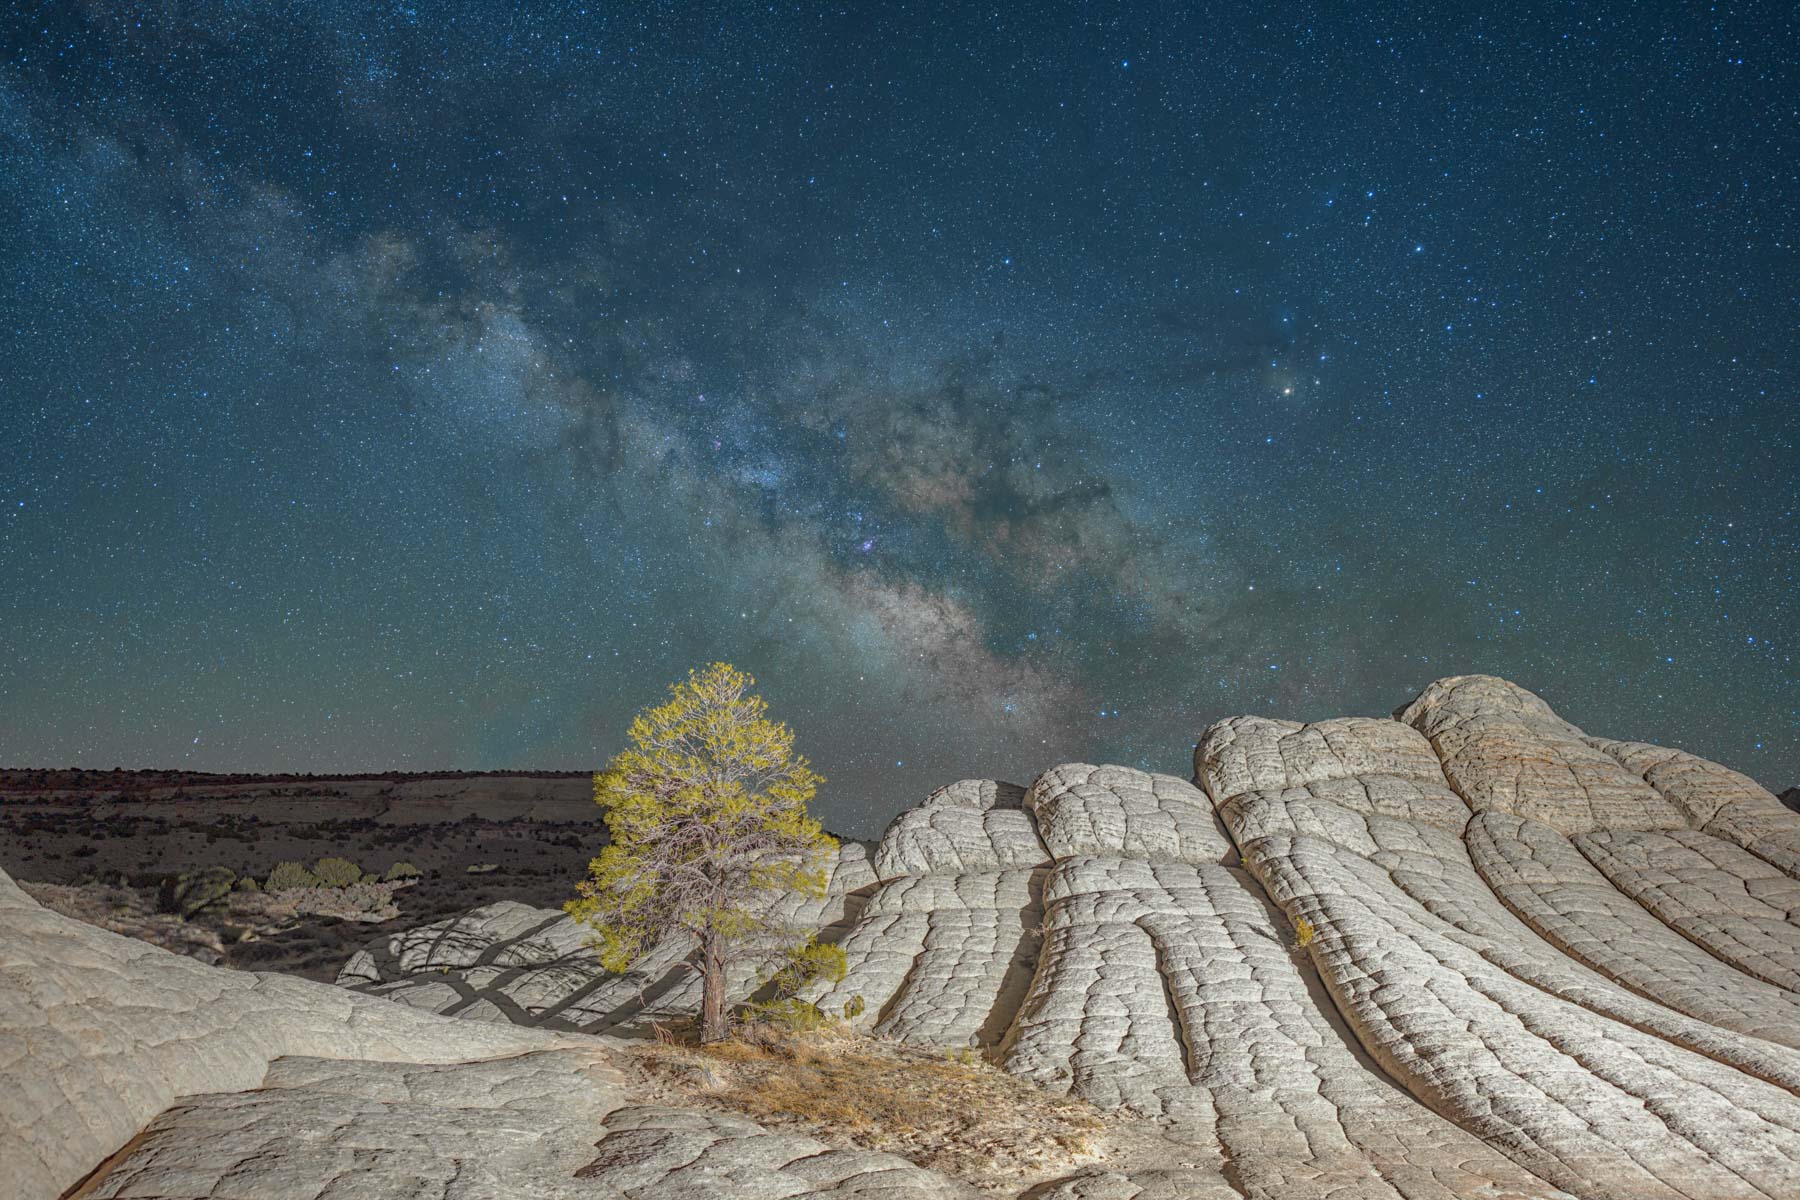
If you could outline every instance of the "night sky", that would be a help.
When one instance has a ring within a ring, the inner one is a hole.
[[[1304,719],[1389,712],[1437,676],[1482,671],[1518,680],[1594,733],[1679,744],[1781,787],[1800,781],[1800,31],[1793,7],[1566,5],[1478,14],[1474,6],[842,5],[310,3],[14,4],[0,21],[0,763],[233,770],[597,768],[631,716],[692,666],[723,658],[749,670],[828,782],[817,805],[830,827],[867,834],[936,785],[974,773],[1023,781],[1060,760],[1116,761],[1185,775],[1201,727],[1241,711]]]

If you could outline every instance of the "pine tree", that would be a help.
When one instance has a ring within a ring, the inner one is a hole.
[[[589,865],[589,875],[565,910],[595,931],[593,943],[605,968],[621,972],[662,937],[684,931],[696,939],[703,982],[701,1037],[706,1043],[723,1039],[728,1031],[725,986],[731,964],[747,954],[778,955],[806,942],[810,931],[783,928],[766,915],[771,900],[784,891],[823,897],[837,844],[806,811],[821,779],[793,749],[793,734],[785,724],[768,720],[766,702],[749,691],[755,680],[725,663],[715,663],[670,687],[671,700],[640,713],[630,726],[628,746],[594,777],[595,795],[612,840]]]

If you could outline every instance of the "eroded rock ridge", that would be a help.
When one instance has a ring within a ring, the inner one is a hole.
[[[1144,1113],[1196,1149],[1196,1164],[1177,1170],[1109,1166],[1062,1185],[1066,1196],[1200,1195],[1278,1197],[1772,1197],[1800,1192],[1800,819],[1747,777],[1679,750],[1587,736],[1526,689],[1489,676],[1442,679],[1390,718],[1348,718],[1305,725],[1256,717],[1227,719],[1202,732],[1191,781],[1116,766],[1058,765],[1024,787],[988,779],[956,782],[896,818],[866,862],[857,850],[828,910],[851,964],[846,979],[811,996],[830,1011],[860,996],[864,1029],[915,1044],[976,1048],[1045,1088]],[[534,997],[527,1020],[559,1022],[570,1010]],[[416,974],[362,984],[406,999]],[[443,935],[457,937],[501,916],[490,911]],[[527,971],[500,986],[515,998]]]
[[[1603,1200],[1800,1196],[1800,817],[1747,777],[1679,750],[1586,735],[1525,689],[1489,676],[1442,679],[1393,716],[1297,723],[1241,716],[1208,727],[1195,746],[1192,780],[1116,766],[1057,765],[1026,785],[965,779],[899,815],[875,847],[846,843],[824,901],[790,902],[782,917],[818,927],[847,951],[849,974],[808,997],[879,1035],[922,1046],[973,1047],[1015,1074],[1154,1124],[1180,1161],[1111,1161],[1031,1193],[1068,1200],[1585,1197]],[[623,977],[598,971],[579,928],[558,912],[505,903],[380,941],[346,965],[339,990],[210,970],[53,917],[0,885],[8,977],[0,1055],[9,1083],[1,1159],[29,1164],[22,1196],[53,1196],[129,1141],[94,1195],[225,1197],[260,1170],[323,1183],[267,1195],[882,1196],[956,1194],[959,1185],[889,1157],[841,1150],[715,1114],[632,1106],[597,1040],[694,1007],[687,945],[666,942]],[[432,1161],[461,1148],[454,1174]]]

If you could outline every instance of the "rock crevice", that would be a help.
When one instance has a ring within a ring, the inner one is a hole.
[[[900,815],[875,847],[845,844],[825,901],[786,900],[780,916],[840,942],[849,972],[807,996],[881,1038],[982,1055],[1045,1089],[1133,1115],[1168,1154],[1111,1160],[1031,1193],[1066,1200],[1174,1198],[1715,1200],[1800,1195],[1800,818],[1743,775],[1677,750],[1589,736],[1524,688],[1489,676],[1437,681],[1393,716],[1301,723],[1237,716],[1201,732],[1189,780],[1116,766],[1064,763],[1024,785],[965,779]],[[634,1103],[594,1033],[622,1033],[694,1006],[688,945],[671,939],[619,977],[599,972],[580,929],[556,912],[503,903],[379,941],[345,965],[339,990],[209,969],[53,916],[0,880],[0,1066],[13,1086],[0,1093],[0,1160],[19,1164],[19,1196],[53,1197],[134,1137],[92,1194],[220,1198],[256,1181],[269,1195],[875,1197],[962,1195],[959,1185],[891,1157],[841,1149],[734,1118]]]

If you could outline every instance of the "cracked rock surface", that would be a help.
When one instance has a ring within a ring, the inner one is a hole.
[[[932,1200],[969,1195],[967,1187],[888,1154],[840,1149],[723,1114],[635,1105],[605,1041],[585,1036],[447,1019],[329,985],[212,967],[44,910],[0,873],[0,1139],[0,1198],[48,1200],[68,1194],[124,1200],[495,1200],[741,1197],[748,1199]]]
[[[1082,763],[1054,766],[1025,786],[984,779],[955,782],[899,816],[873,850],[846,844],[826,901],[788,907],[845,949],[849,974],[808,997],[875,1034],[917,1046],[975,1050],[1052,1093],[1078,1096],[1142,1122],[1163,1150],[1105,1160],[1031,1190],[1045,1200],[1400,1200],[1711,1200],[1800,1196],[1800,817],[1744,775],[1678,750],[1587,735],[1526,689],[1490,676],[1437,681],[1392,717],[1295,722],[1236,716],[1200,733],[1192,779]],[[634,1105],[592,1037],[695,1005],[681,945],[660,946],[626,976],[604,976],[562,914],[506,903],[383,940],[350,961],[332,1002],[288,990],[300,984],[138,960],[154,953],[19,904],[0,892],[9,973],[36,990],[21,1000],[1,990],[0,1064],[12,1080],[28,1046],[58,1048],[1,1099],[10,1138],[34,1156],[33,1195],[51,1195],[132,1138],[93,1195],[339,1197],[372,1146],[384,1196],[955,1196],[960,1186],[889,1156],[840,1149],[733,1117]]]
[[[700,977],[686,966],[695,948],[691,938],[667,937],[619,976],[604,971],[588,945],[589,931],[562,912],[503,900],[453,918],[393,934],[358,951],[338,973],[337,984],[431,1012],[490,1022],[596,1034],[615,1034],[642,1030],[650,1021],[691,1014],[699,1007]],[[777,901],[772,915],[780,922],[797,928],[835,930],[860,913],[875,880],[867,845],[847,840],[841,846],[823,899],[789,895]],[[734,1000],[745,1000],[756,990],[755,963],[742,963],[728,990]]]
[[[889,1154],[834,1149],[811,1138],[767,1130],[751,1121],[717,1113],[619,1104],[619,1092],[570,1052],[445,1068],[408,1069],[389,1063],[327,1063],[306,1059],[280,1059],[259,1091],[199,1096],[164,1113],[135,1141],[128,1156],[89,1194],[101,1200],[164,1200],[168,1197],[236,1198],[439,1197],[448,1200],[704,1199],[727,1196],[753,1200],[919,1200],[966,1195],[965,1189]]]

